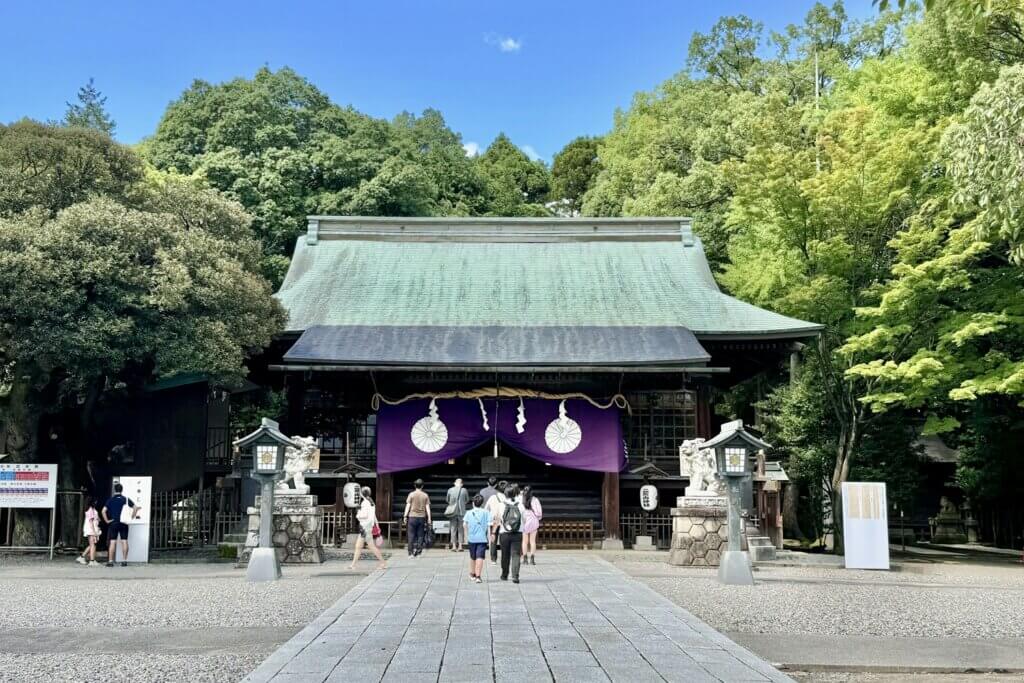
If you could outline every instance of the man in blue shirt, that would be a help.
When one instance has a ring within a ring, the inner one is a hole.
[[[482,583],[481,575],[488,544],[488,539],[491,523],[491,514],[483,508],[484,502],[483,496],[477,494],[472,501],[473,508],[465,514],[463,521],[469,549],[470,563],[470,578],[477,583]]]
[[[117,540],[120,539],[122,544],[122,567],[127,566],[128,544],[128,524],[121,521],[123,509],[126,505],[131,511],[131,519],[135,519],[140,509],[129,499],[123,495],[123,486],[118,482],[114,487],[114,495],[107,501],[102,510],[102,517],[108,525],[108,533],[109,543],[107,567],[114,567],[115,553]]]

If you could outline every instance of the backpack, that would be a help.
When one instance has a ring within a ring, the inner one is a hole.
[[[508,501],[505,506],[502,516],[502,524],[506,531],[510,533],[520,532],[522,521],[522,513],[517,503],[513,501]]]

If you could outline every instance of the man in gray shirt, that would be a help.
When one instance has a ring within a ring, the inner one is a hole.
[[[469,497],[467,491],[463,486],[463,482],[461,478],[455,480],[454,485],[447,491],[447,507],[445,513],[450,522],[450,547],[452,551],[463,551],[462,547],[465,540],[464,535],[463,519],[467,510]]]

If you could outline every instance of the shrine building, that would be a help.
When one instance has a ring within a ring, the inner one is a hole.
[[[361,481],[375,489],[380,519],[398,521],[413,480],[423,478],[437,519],[443,519],[444,491],[460,476],[473,493],[491,476],[531,486],[544,507],[547,532],[571,543],[628,543],[640,518],[639,489],[646,481],[657,485],[666,513],[687,482],[680,474],[679,447],[685,439],[713,437],[724,420],[712,411],[717,391],[784,365],[799,342],[818,334],[822,326],[781,315],[741,301],[719,290],[689,218],[396,218],[311,216],[277,297],[289,314],[287,330],[267,353],[253,379],[285,389],[288,399],[285,432],[317,437],[321,450],[319,469],[305,478],[322,500],[335,500],[345,481]],[[749,504],[755,523],[781,530],[777,499],[762,505],[755,496]],[[779,485],[758,489],[779,496]]]

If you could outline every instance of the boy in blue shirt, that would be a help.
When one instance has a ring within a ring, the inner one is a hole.
[[[484,500],[482,496],[478,494],[472,500],[473,508],[465,513],[463,520],[465,535],[469,548],[470,578],[477,583],[482,583],[481,574],[488,545],[488,536],[491,524],[491,514],[483,508]]]

